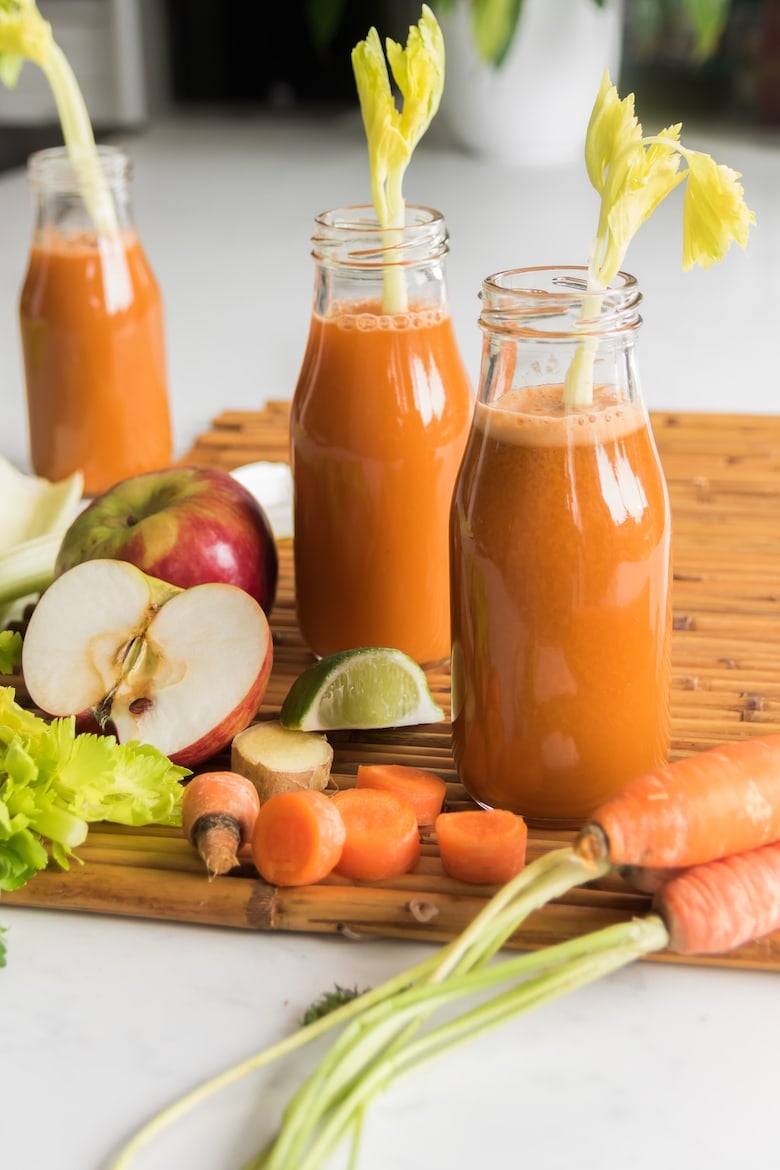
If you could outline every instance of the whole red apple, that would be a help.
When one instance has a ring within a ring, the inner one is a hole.
[[[275,601],[278,575],[278,554],[270,524],[264,510],[252,494],[224,470],[190,465],[146,473],[125,479],[92,500],[66,531],[55,563],[55,577],[85,560],[113,558],[130,562],[149,575],[183,588],[214,581],[236,585],[252,596],[268,615]]]

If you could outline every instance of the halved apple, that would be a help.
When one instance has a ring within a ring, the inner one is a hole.
[[[190,768],[216,754],[253,720],[265,693],[273,661],[272,635],[263,609],[247,592],[235,585],[211,583],[180,589],[147,575],[129,562],[99,558],[81,563],[63,573],[42,595],[29,621],[23,644],[22,673],[30,698],[42,711],[55,716],[93,714],[101,728],[110,726],[121,743],[135,740],[155,746],[174,762]]]

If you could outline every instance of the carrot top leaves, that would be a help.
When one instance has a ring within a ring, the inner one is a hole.
[[[308,1007],[301,1019],[301,1025],[305,1027],[326,1016],[341,1006],[350,1002],[362,994],[357,987],[351,989],[335,984],[334,990],[325,992]]]

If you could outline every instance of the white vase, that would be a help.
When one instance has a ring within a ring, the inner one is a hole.
[[[472,153],[512,166],[568,163],[582,156],[588,120],[605,67],[617,84],[622,52],[623,0],[607,0],[602,8],[593,0],[525,0],[514,40],[503,63],[497,68],[478,57],[470,24],[470,4],[463,0],[449,14],[439,16],[446,48],[446,81],[439,114],[453,142]]]

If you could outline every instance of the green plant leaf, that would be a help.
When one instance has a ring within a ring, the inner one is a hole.
[[[683,6],[686,18],[694,37],[694,58],[701,62],[712,56],[717,48],[728,19],[731,5],[730,0],[684,0]]]
[[[482,58],[497,68],[503,63],[511,47],[523,9],[523,0],[472,0],[471,9],[471,25],[478,54]]]
[[[74,850],[84,841],[90,822],[107,821],[128,825],[158,823],[173,825],[180,824],[181,781],[190,771],[174,765],[155,748],[135,743],[118,744],[115,737],[76,733],[74,718],[45,720],[18,705],[11,687],[0,688],[0,890],[15,890],[48,864],[50,851],[55,863],[67,869]]]
[[[346,0],[305,0],[304,7],[304,13],[312,45],[317,52],[321,52],[330,46],[341,23],[346,7]]]
[[[17,631],[0,631],[0,674],[8,674],[12,673],[16,664],[20,662],[22,647],[22,637]]]

